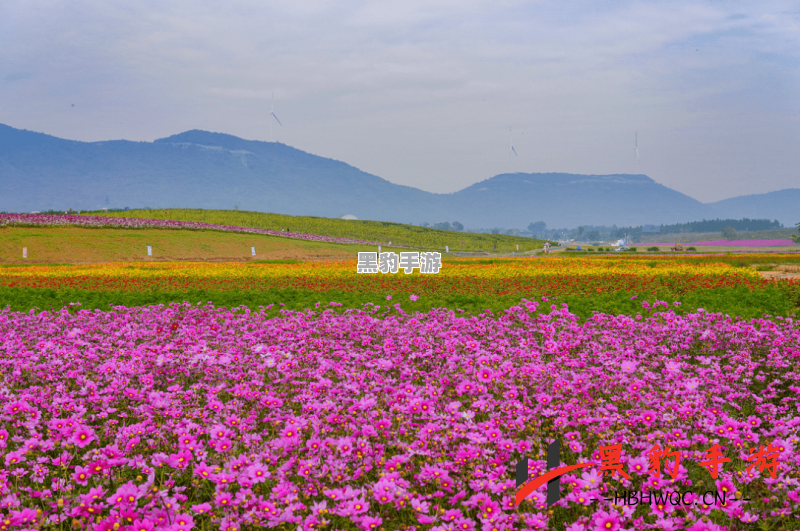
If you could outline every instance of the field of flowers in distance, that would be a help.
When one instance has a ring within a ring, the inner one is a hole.
[[[444,258],[440,274],[356,274],[356,260],[219,262],[143,262],[1,265],[0,279],[0,530],[69,529],[109,531],[280,530],[487,531],[518,529],[714,531],[746,529],[800,529],[800,329],[795,318],[800,302],[800,281],[762,278],[752,264],[800,262],[799,256],[642,256],[618,255],[488,259]],[[531,478],[546,472],[546,446],[561,439],[561,464],[595,463],[561,478],[561,500],[548,507],[543,487],[516,508],[515,463],[528,456]],[[615,502],[614,493],[624,491],[682,492],[685,504],[653,502],[633,506]],[[679,467],[651,476],[647,452],[656,444],[680,453]],[[618,445],[625,477],[600,474],[600,446]],[[710,448],[718,448],[724,461],[715,479],[702,464]],[[770,448],[774,467],[751,466],[752,450]],[[168,230],[5,227],[9,230],[111,230],[168,234]],[[708,503],[701,493],[727,493],[726,503]],[[224,233],[224,237],[253,238],[252,234]],[[307,240],[302,245],[335,245]]]
[[[57,309],[71,302],[79,302],[87,309],[189,301],[211,302],[218,306],[233,307],[244,305],[255,311],[262,306],[300,310],[334,302],[359,310],[366,302],[391,306],[398,303],[407,311],[423,311],[443,307],[479,313],[487,309],[499,314],[524,298],[551,301],[542,307],[547,312],[553,303],[568,304],[571,311],[585,318],[596,312],[636,314],[643,300],[681,301],[679,312],[701,307],[735,316],[790,315],[800,304],[800,282],[765,280],[748,264],[757,257],[729,258],[729,263],[715,257],[663,257],[609,256],[592,258],[551,256],[546,258],[468,259],[446,259],[439,274],[356,274],[355,260],[331,262],[275,263],[130,263],[48,266],[11,266],[0,268],[0,298],[14,310],[27,311],[32,308]],[[789,254],[785,260],[799,259]]]

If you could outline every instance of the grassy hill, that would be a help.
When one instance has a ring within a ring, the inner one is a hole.
[[[311,261],[316,260],[356,260],[358,251],[376,251],[375,247],[311,241],[264,235],[209,231],[158,229],[134,229],[59,227],[0,227],[0,264],[43,263],[88,263],[111,262],[166,261],[238,261],[271,260]],[[27,248],[28,256],[26,260],[22,258],[22,247]],[[153,257],[147,257],[147,245],[152,247]],[[256,247],[256,257],[251,257],[251,247]]]
[[[274,230],[286,230],[311,234],[386,242],[411,248],[444,250],[448,245],[451,251],[488,251],[509,252],[516,251],[519,244],[519,252],[541,249],[544,241],[525,237],[446,231],[398,223],[355,220],[345,220],[319,217],[299,216],[231,210],[173,209],[130,210],[121,212],[82,212],[80,215],[107,216],[199,222]]]

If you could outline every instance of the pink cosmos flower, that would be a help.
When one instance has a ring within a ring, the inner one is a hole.
[[[155,526],[153,521],[149,518],[145,518],[140,520],[135,520],[132,525],[128,529],[131,531],[153,531]]]
[[[11,511],[11,519],[14,526],[34,527],[36,523],[37,519],[37,510],[30,508],[26,508],[19,511]]]
[[[216,475],[213,468],[204,463],[200,463],[194,467],[194,474],[199,477],[203,479],[213,480]]]
[[[475,388],[475,384],[467,380],[464,380],[457,385],[456,390],[459,396],[464,394],[468,394],[474,392]]]
[[[483,504],[479,507],[480,517],[484,520],[491,521],[498,517],[501,513],[500,506],[494,501],[490,501]]]
[[[225,492],[218,492],[215,496],[215,502],[218,507],[227,507],[231,506],[233,501],[233,497],[231,493]]]
[[[216,440],[214,448],[219,452],[227,452],[231,450],[233,444],[231,440],[226,438]]]
[[[372,530],[380,527],[383,522],[382,518],[378,516],[364,516],[358,520],[358,524],[360,528],[366,531]]]
[[[253,483],[260,483],[266,480],[270,475],[268,468],[262,464],[257,463],[252,465],[246,469],[246,473]]]
[[[117,506],[135,504],[137,500],[140,497],[139,488],[131,481],[117,488],[116,493],[107,499],[107,503]]]
[[[141,439],[140,437],[136,436],[132,438],[126,443],[125,448],[126,453],[129,453],[135,450],[137,445],[140,443]]]
[[[184,435],[179,438],[179,449],[184,450],[189,450],[191,451],[198,447],[197,440],[192,436],[188,435]]]
[[[647,410],[642,412],[639,416],[640,421],[647,426],[651,426],[655,423],[657,419],[657,415],[655,411],[651,410]]]
[[[24,448],[13,452],[6,454],[5,458],[5,462],[6,466],[9,466],[22,463],[26,461],[26,451]]]
[[[170,454],[170,455],[166,463],[173,468],[184,469],[191,463],[193,457],[191,452],[187,450],[183,450],[176,453]]]
[[[72,476],[73,480],[80,485],[85,486],[88,484],[88,480],[90,475],[88,468],[81,466],[76,466],[75,470]]]
[[[477,376],[478,380],[483,383],[490,383],[494,377],[493,371],[489,367],[484,367],[479,370]]]
[[[620,518],[615,514],[610,512],[600,511],[593,517],[594,531],[617,531],[620,527]]]
[[[173,531],[188,531],[194,527],[194,524],[192,516],[187,514],[182,513],[176,515],[173,520]]]
[[[211,429],[209,433],[212,439],[224,439],[232,437],[235,433],[230,429],[223,425],[216,425]]]
[[[691,527],[687,528],[687,531],[722,531],[722,528],[710,521],[706,522],[697,519]]]
[[[545,514],[539,513],[535,513],[527,517],[526,522],[530,529],[546,529],[548,525],[548,518]],[[483,529],[487,529],[486,524]],[[498,529],[495,526],[494,529]],[[569,531],[569,528],[566,529]]]
[[[220,531],[239,531],[240,527],[239,523],[234,520],[230,518],[223,518],[220,523]]]
[[[192,506],[192,510],[197,513],[200,514],[204,514],[212,510],[212,507],[210,503],[206,502],[205,503],[194,505]]]
[[[89,428],[85,426],[79,426],[73,433],[71,438],[71,442],[80,448],[84,448],[96,439],[94,431]]]
[[[347,503],[347,509],[350,514],[354,514],[356,515],[366,513],[369,509],[369,503],[360,497],[355,499],[351,500]]]
[[[236,475],[224,472],[216,474],[212,480],[215,484],[226,486],[224,485],[229,485],[233,484],[236,480]]]
[[[435,518],[422,513],[418,513],[414,516],[416,516],[418,522],[423,525],[428,525],[436,522]]]

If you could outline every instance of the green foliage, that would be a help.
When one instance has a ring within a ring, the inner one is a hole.
[[[455,294],[432,297],[422,295],[415,303],[409,300],[410,293],[393,292],[380,295],[332,290],[319,292],[289,289],[243,290],[192,290],[181,292],[150,291],[130,292],[112,291],[62,290],[35,288],[0,287],[0,311],[8,305],[12,311],[58,310],[75,302],[81,302],[80,309],[111,311],[114,306],[137,306],[167,304],[171,302],[212,303],[216,306],[234,308],[244,305],[253,310],[273,305],[272,313],[282,309],[296,310],[315,307],[317,303],[326,308],[332,301],[343,305],[339,309],[360,308],[367,302],[386,307],[398,304],[405,312],[428,311],[433,308],[447,308],[477,314],[488,310],[500,315],[505,309],[522,303],[518,296],[490,296]],[[788,315],[796,311],[800,303],[800,284],[782,286],[770,285],[763,289],[752,289],[742,286],[732,288],[698,290],[678,296],[667,291],[646,294],[640,293],[617,292],[592,296],[551,296],[547,302],[543,302],[539,293],[532,293],[529,299],[540,302],[539,311],[546,312],[567,303],[569,310],[585,320],[595,312],[632,315],[646,312],[643,302],[666,301],[680,315],[703,307],[706,311],[757,319],[765,315]],[[386,301],[386,295],[392,295],[392,300]],[[678,299],[681,305],[673,304]]]
[[[693,246],[691,246],[686,248],[686,251],[694,251],[698,250]]]
[[[385,242],[411,248],[444,250],[447,245],[451,251],[493,251],[506,252],[515,251],[518,244],[521,252],[533,251],[542,247],[544,240],[496,234],[482,234],[458,232],[453,230],[440,230],[397,223],[359,220],[346,220],[318,217],[298,216],[231,210],[174,209],[132,210],[124,212],[82,212],[83,215],[188,221],[234,226],[260,228],[279,231],[288,229],[293,232]]]
[[[800,223],[798,223],[797,226],[798,230],[798,234],[791,237],[793,241],[799,244],[800,244]]]
[[[647,248],[647,251],[659,251],[659,248],[656,246],[652,246]]]

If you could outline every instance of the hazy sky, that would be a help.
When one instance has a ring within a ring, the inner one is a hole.
[[[315,154],[340,160],[391,181],[435,192],[451,192],[509,170],[509,126],[518,157],[511,156],[513,172],[634,173],[634,133],[638,131],[640,159],[636,169],[661,183],[704,201],[800,186],[800,4],[795,1],[535,2],[409,0],[380,3],[349,1],[79,1],[3,0],[0,4],[0,123],[75,140],[152,140],[195,128],[269,141],[270,94],[283,127],[273,125],[273,139]]]

